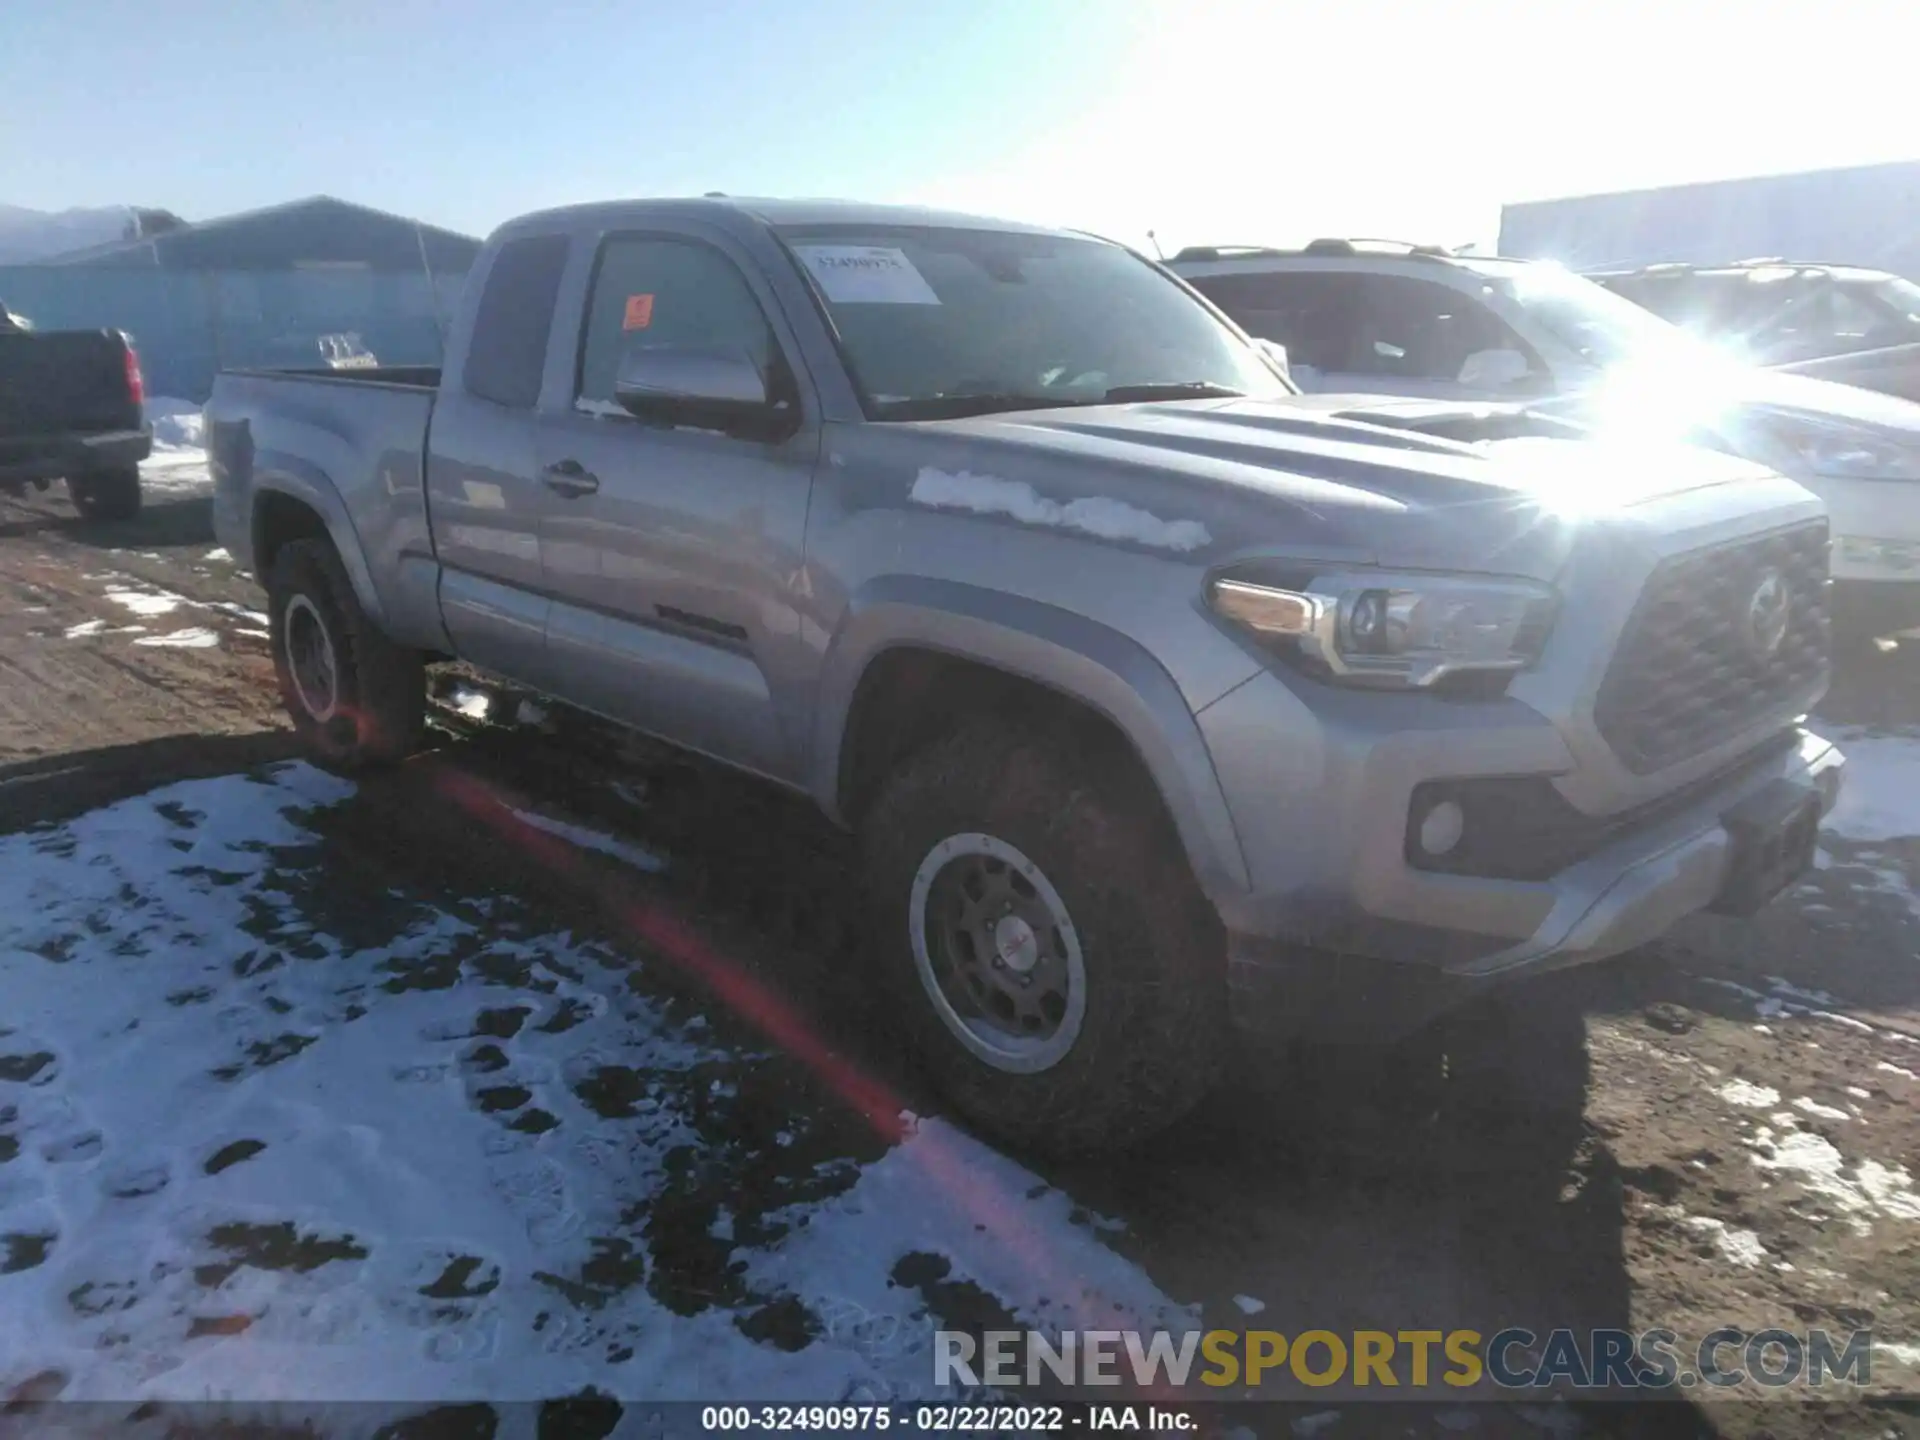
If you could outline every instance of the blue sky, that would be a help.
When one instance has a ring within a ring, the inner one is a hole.
[[[1913,156],[1911,0],[1778,0],[1759,8],[1692,0],[1438,4],[1113,0],[711,0],[674,4],[603,0],[13,0],[0,35],[0,201],[46,209],[114,203],[158,204],[197,219],[322,191],[477,233],[522,210],[579,200],[706,191],[924,201],[1094,228],[1140,244],[1151,227],[1167,242],[1297,239],[1320,233],[1394,234],[1449,243],[1492,238],[1502,200]]]

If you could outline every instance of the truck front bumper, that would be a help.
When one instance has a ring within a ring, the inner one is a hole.
[[[1533,776],[1543,786],[1567,767],[1556,733],[1522,706],[1475,707],[1459,730],[1417,729],[1337,744],[1327,728],[1308,749],[1327,790],[1311,800],[1274,796],[1270,782],[1290,779],[1273,746],[1248,743],[1247,713],[1234,713],[1201,715],[1256,885],[1248,896],[1215,897],[1228,932],[1236,1017],[1264,1036],[1336,1032],[1349,1020],[1374,1038],[1409,1029],[1488,984],[1614,956],[1655,939],[1688,914],[1710,909],[1750,911],[1790,884],[1810,863],[1817,823],[1837,800],[1844,758],[1830,742],[1806,730],[1793,730],[1670,795],[1594,823],[1596,828],[1562,867],[1526,878],[1441,872],[1414,864],[1410,828],[1423,783],[1465,774],[1489,779]]]

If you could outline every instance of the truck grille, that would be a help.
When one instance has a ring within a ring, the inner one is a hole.
[[[1595,721],[1602,735],[1626,767],[1637,774],[1650,773],[1693,756],[1790,705],[1810,703],[1824,685],[1828,671],[1828,526],[1824,520],[1765,536],[1668,559],[1656,568],[1627,624],[1596,700]]]

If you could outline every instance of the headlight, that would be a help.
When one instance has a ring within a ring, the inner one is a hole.
[[[1300,589],[1286,589],[1228,577],[1213,582],[1210,598],[1216,612],[1291,650],[1341,682],[1393,688],[1423,688],[1460,672],[1508,672],[1524,669],[1537,658],[1551,628],[1556,606],[1553,590],[1523,581],[1425,575],[1396,575],[1348,572],[1319,575]]]
[[[1846,427],[1812,426],[1792,429],[1780,437],[1793,460],[1808,474],[1827,477],[1891,480],[1920,480],[1920,450],[1896,440],[1891,440],[1874,433]]]

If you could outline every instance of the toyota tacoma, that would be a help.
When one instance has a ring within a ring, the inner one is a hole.
[[[1720,454],[1477,428],[1473,412],[1430,402],[1375,402],[1351,415],[1300,402],[1272,359],[1185,284],[1124,247],[1082,235],[887,206],[710,199],[598,204],[522,217],[490,238],[451,327],[446,368],[222,374],[207,411],[220,543],[265,583],[279,683],[298,731],[322,762],[347,770],[398,761],[421,740],[425,665],[450,657],[802,794],[860,838],[872,916],[867,947],[941,1093],[973,1124],[1022,1144],[1088,1149],[1152,1132],[1195,1106],[1234,1049],[1409,1036],[1534,974],[1626,952],[1696,910],[1756,910],[1804,870],[1839,784],[1842,756],[1800,724],[1828,681],[1827,524],[1819,501],[1786,477]],[[1517,1056],[1551,1026],[1510,1006],[1507,1051]]]

